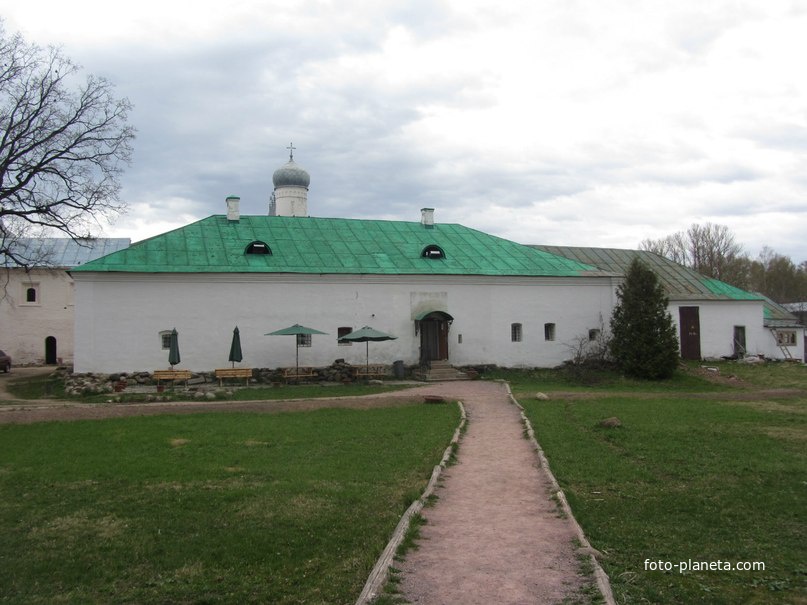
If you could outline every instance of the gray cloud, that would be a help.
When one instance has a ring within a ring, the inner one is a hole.
[[[563,2],[464,5],[424,0],[376,3],[353,0],[343,3],[239,4],[217,29],[208,22],[199,35],[178,26],[176,35],[148,36],[138,30],[121,42],[69,43],[64,49],[91,72],[108,76],[135,105],[130,121],[138,128],[134,162],[123,178],[123,195],[132,205],[132,215],[119,219],[117,229],[161,226],[223,212],[226,195],[241,195],[243,212],[266,213],[273,171],[286,161],[289,140],[298,148],[294,158],[311,173],[310,210],[312,215],[417,220],[419,207],[436,207],[438,220],[449,220],[529,243],[636,246],[640,240],[677,231],[700,219],[726,224],[746,236],[749,250],[764,242],[801,260],[807,256],[802,230],[807,186],[807,129],[803,124],[807,89],[783,61],[807,51],[796,28],[807,16],[773,0],[770,7],[748,2],[627,3],[608,6]]]

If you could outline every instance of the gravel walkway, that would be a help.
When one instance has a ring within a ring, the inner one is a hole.
[[[582,577],[574,543],[575,533],[569,521],[559,515],[557,506],[550,496],[550,483],[538,464],[536,453],[524,437],[519,410],[510,402],[504,384],[476,381],[457,383],[442,383],[431,388],[434,393],[461,398],[468,414],[468,428],[460,444],[457,464],[446,469],[435,506],[423,510],[427,523],[422,528],[418,549],[409,552],[404,562],[395,565],[401,570],[401,594],[410,602],[420,604],[541,604],[573,601],[583,587],[593,582],[588,578]]]

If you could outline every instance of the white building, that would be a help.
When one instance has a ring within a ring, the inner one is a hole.
[[[760,355],[772,359],[805,359],[804,338],[804,327],[796,317],[783,307],[760,294],[747,292],[716,279],[706,277],[663,257],[647,251],[579,247],[535,246],[542,250],[596,266],[603,270],[624,275],[632,261],[638,259],[656,274],[669,300],[669,311],[677,326],[682,358],[691,360],[752,355]]]
[[[24,267],[10,258],[0,254],[0,347],[12,357],[14,365],[73,363],[74,298],[74,283],[67,270],[126,247],[131,242],[127,239],[86,239],[75,241],[68,238],[22,238],[13,243],[13,254],[28,266]]]
[[[241,216],[238,197],[226,198],[227,211],[139,243],[77,268],[71,273],[76,282],[76,341],[75,372],[161,369],[168,365],[168,333],[178,329],[183,368],[201,371],[226,366],[233,327],[239,326],[245,367],[285,367],[295,364],[295,338],[265,335],[297,323],[329,333],[301,341],[300,365],[327,366],[340,357],[352,363],[364,362],[365,346],[339,342],[338,338],[365,325],[398,336],[394,341],[370,344],[371,362],[388,364],[401,359],[406,365],[446,359],[454,365],[491,364],[534,367],[555,366],[570,358],[580,338],[595,338],[611,316],[622,271],[505,240],[456,224],[440,224],[432,209],[422,209],[420,221],[386,221],[308,217],[309,175],[291,159],[274,173],[274,200],[267,216]],[[748,352],[762,351],[763,301],[745,292],[745,297],[713,295],[699,303],[701,357],[733,354],[732,328],[744,325]]]

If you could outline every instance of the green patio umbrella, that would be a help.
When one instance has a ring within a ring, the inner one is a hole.
[[[300,342],[299,335],[308,335],[319,334],[323,335],[327,333],[295,323],[293,326],[265,334],[266,335],[291,335],[295,336],[296,348],[296,369],[299,369],[299,344]]]
[[[369,376],[369,342],[376,342],[397,339],[397,337],[374,329],[368,326],[365,326],[342,337],[338,340],[345,340],[353,342],[366,342],[366,366]]]
[[[179,364],[181,360],[180,355],[178,341],[178,331],[174,328],[170,334],[169,345],[169,353],[168,360],[172,370],[174,365]]]
[[[233,331],[233,336],[228,360],[232,362],[233,369],[235,362],[241,362],[243,358],[240,339],[240,333],[238,327],[236,326]]]

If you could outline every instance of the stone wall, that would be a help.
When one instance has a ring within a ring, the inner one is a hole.
[[[71,396],[113,393],[118,389],[131,391],[138,387],[151,387],[157,384],[151,372],[144,371],[122,372],[108,374],[98,373],[72,373],[68,368],[60,368],[55,372],[64,377],[66,394]],[[355,382],[352,365],[339,358],[329,366],[322,368],[314,368],[314,377],[303,377],[300,382]],[[281,368],[254,368],[249,384],[254,386],[283,383],[284,379]],[[207,390],[219,387],[219,381],[215,375],[215,371],[209,372],[193,372],[187,383],[188,387],[198,390]],[[244,379],[225,379],[224,387],[244,386]],[[184,381],[175,386],[185,386]],[[388,374],[392,376],[391,366]]]

